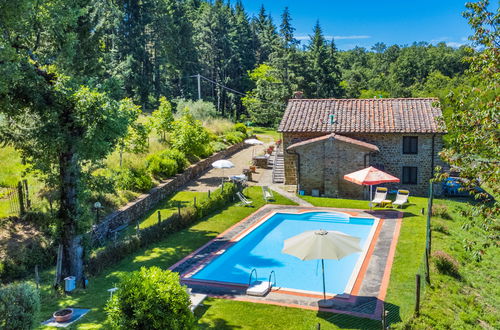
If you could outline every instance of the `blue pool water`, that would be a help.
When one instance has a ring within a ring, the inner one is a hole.
[[[344,213],[324,212],[316,212],[312,213],[294,214],[277,213],[240,240],[194,275],[191,277],[197,279],[244,284],[248,284],[250,272],[256,267],[259,280],[267,280],[270,274],[274,269],[278,287],[311,291],[316,292],[322,292],[321,261],[317,260],[303,261],[295,257],[281,252],[284,240],[308,230],[316,230],[320,229],[341,231],[347,234],[361,238],[361,247],[364,248],[368,237],[374,223],[374,219],[366,218],[354,218]],[[330,293],[343,293],[361,253],[356,253],[339,260],[325,260],[326,291]]]

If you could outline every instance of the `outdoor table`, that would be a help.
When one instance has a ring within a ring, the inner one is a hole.
[[[386,200],[388,199],[384,200],[381,202],[381,206],[384,207],[388,207],[392,205],[392,200]]]

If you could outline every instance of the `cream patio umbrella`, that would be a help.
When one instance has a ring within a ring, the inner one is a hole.
[[[336,231],[315,230],[304,232],[285,240],[282,252],[288,254],[292,255],[302,260],[308,260],[321,259],[322,263],[323,291],[323,300],[319,301],[319,307],[330,307],[332,302],[326,300],[326,291],[324,267],[324,259],[332,259],[339,260],[351,254],[362,251],[360,247],[360,238],[348,235],[342,232]]]
[[[257,139],[253,138],[252,139],[248,139],[244,140],[245,144],[248,144],[252,145],[252,159],[254,155],[255,145],[260,145],[264,144],[263,142]]]

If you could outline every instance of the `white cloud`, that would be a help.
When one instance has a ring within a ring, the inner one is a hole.
[[[446,45],[452,47],[457,47],[457,48],[466,44],[467,43],[459,42],[446,42]]]
[[[336,40],[343,40],[362,39],[368,39],[372,37],[370,36],[366,35],[362,35],[342,36],[337,36],[327,35],[323,37],[326,38],[324,39],[330,40],[333,38]],[[310,38],[310,36],[306,36],[303,35],[299,36],[294,37],[298,40],[309,40]]]

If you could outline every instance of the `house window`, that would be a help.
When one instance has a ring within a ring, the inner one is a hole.
[[[403,166],[403,170],[402,181],[403,184],[417,184],[417,167],[407,166]]]
[[[403,139],[403,154],[417,154],[418,152],[418,137],[414,136],[404,136]]]

